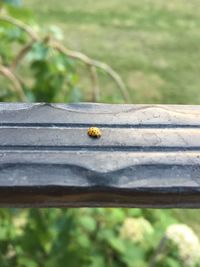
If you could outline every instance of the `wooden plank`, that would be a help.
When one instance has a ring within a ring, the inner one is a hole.
[[[0,207],[33,207],[66,206],[72,207],[87,206],[140,207],[157,207],[161,208],[170,207],[200,207],[200,106],[140,105],[76,104],[40,104],[0,103]],[[102,137],[98,139],[92,139],[86,134],[89,126],[98,126],[102,132]]]

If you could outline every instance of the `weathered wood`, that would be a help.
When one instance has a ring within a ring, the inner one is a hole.
[[[72,207],[85,206],[141,207],[200,207],[200,106],[139,105],[74,104],[17,104],[1,103],[0,108],[0,206],[25,207],[68,206]],[[92,139],[86,134],[89,126],[98,126],[102,132],[102,137],[98,139]]]

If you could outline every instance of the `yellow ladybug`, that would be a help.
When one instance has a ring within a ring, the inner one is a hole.
[[[95,127],[91,127],[87,130],[89,131],[87,132],[90,137],[95,138],[100,138],[101,136],[101,130],[99,128]]]

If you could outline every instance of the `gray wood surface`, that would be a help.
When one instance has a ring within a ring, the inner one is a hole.
[[[156,105],[133,105],[83,104],[39,104],[1,103],[0,108],[0,207],[30,207],[67,206],[71,207],[90,206],[133,207],[157,207],[161,208],[170,207],[200,207],[200,106]],[[103,136],[98,139],[92,139],[87,134],[87,129],[92,126],[100,127]]]

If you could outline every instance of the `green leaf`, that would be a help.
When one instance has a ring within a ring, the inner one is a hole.
[[[119,238],[115,237],[112,236],[108,241],[108,242],[112,248],[118,252],[119,253],[120,253],[124,254],[126,250],[126,246],[124,241]]]
[[[81,247],[90,249],[90,248],[92,244],[90,241],[89,236],[83,233],[81,233],[78,237],[77,235],[77,239],[78,243]]]
[[[48,55],[49,49],[46,45],[43,44],[45,43],[43,43],[38,42],[34,44],[30,52],[29,52],[27,57],[29,61],[41,61],[46,59]]]
[[[91,264],[89,264],[89,267],[102,267],[106,266],[106,263],[104,257],[103,259],[103,255],[100,255],[96,254],[90,258],[91,262]]]
[[[82,216],[79,220],[80,223],[83,228],[89,232],[91,232],[95,231],[96,227],[96,222],[92,217],[88,216],[84,216],[86,215]]]
[[[111,224],[114,224],[123,222],[125,218],[125,214],[123,209],[118,209],[112,208],[114,209],[109,209],[109,219]]]
[[[127,245],[126,249],[121,257],[121,258],[125,264],[126,263],[128,266],[133,267],[144,266],[145,258],[144,251],[137,245],[130,244],[128,245]]]
[[[19,257],[18,262],[19,266],[24,267],[38,267],[38,265],[35,261],[30,258],[32,257]]]

